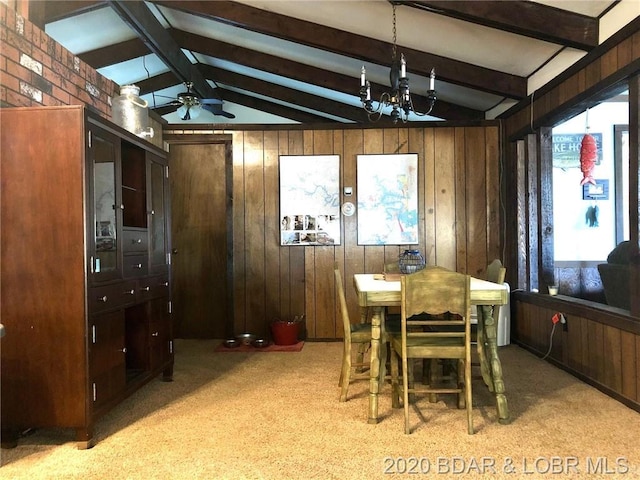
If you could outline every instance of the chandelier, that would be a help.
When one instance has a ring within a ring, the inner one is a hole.
[[[399,118],[406,124],[410,111],[419,116],[425,116],[430,114],[436,101],[436,94],[434,86],[435,80],[435,70],[431,69],[429,89],[427,93],[428,111],[422,113],[415,111],[409,89],[409,81],[406,74],[406,61],[403,53],[401,54],[399,62],[397,57],[396,12],[396,6],[393,2],[393,36],[392,59],[390,71],[390,81],[391,91],[382,93],[375,109],[371,96],[370,82],[366,78],[366,70],[363,64],[361,71],[361,80],[359,93],[363,108],[367,112],[370,122],[379,120],[385,107],[393,107],[390,115],[393,123],[397,123]]]

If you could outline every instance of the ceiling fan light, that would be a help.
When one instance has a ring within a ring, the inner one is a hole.
[[[193,106],[185,105],[180,106],[177,110],[177,113],[182,120],[193,120],[199,117],[201,112],[201,108],[199,104],[197,105],[191,105]]]

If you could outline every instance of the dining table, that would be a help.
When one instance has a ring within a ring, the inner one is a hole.
[[[354,274],[353,280],[363,321],[367,321],[370,316],[372,334],[370,352],[369,406],[368,423],[378,423],[378,396],[384,382],[387,351],[386,344],[385,317],[387,307],[401,306],[401,283],[398,275],[388,276],[381,274],[364,274]],[[477,311],[478,330],[477,348],[483,380],[491,392],[495,395],[498,420],[501,424],[509,424],[510,419],[501,364],[498,354],[497,339],[497,315],[493,316],[493,306],[507,305],[509,292],[506,284],[500,284],[470,276],[470,299],[472,305],[476,305]]]

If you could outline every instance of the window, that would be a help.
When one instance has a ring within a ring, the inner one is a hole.
[[[606,263],[609,254],[621,241],[629,239],[629,155],[628,128],[629,118],[628,91],[616,95],[562,123],[553,128],[553,212],[554,234],[554,272],[562,293],[600,302],[607,303],[598,264]],[[586,132],[595,140],[597,148],[592,171],[587,173],[581,163],[581,144]]]

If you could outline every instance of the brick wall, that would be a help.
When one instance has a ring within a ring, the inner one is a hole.
[[[36,26],[10,8],[4,3],[0,1],[0,106],[32,106],[87,105],[108,120],[111,116],[111,98],[119,92],[119,86],[96,71],[64,48]]]

